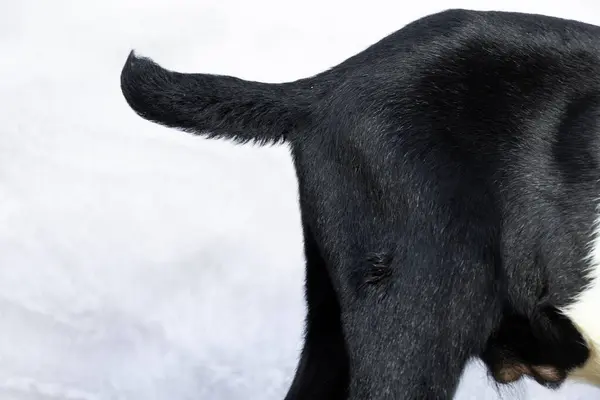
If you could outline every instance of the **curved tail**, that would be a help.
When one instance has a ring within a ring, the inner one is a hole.
[[[260,144],[284,142],[296,130],[307,121],[310,115],[310,105],[314,100],[314,92],[308,80],[281,84],[272,84],[248,81],[233,77],[205,74],[188,74],[166,70],[148,58],[138,57],[132,50],[123,68],[121,75],[121,90],[130,107],[143,118],[162,125],[214,138],[227,138],[240,143],[253,142]]]

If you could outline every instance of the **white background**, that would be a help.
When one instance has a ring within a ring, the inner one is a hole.
[[[335,65],[412,20],[429,13],[455,7],[536,12],[600,23],[599,7],[595,0],[562,2],[488,1],[429,1],[259,0],[0,0],[0,400],[82,399],[89,400],[282,400],[297,361],[304,315],[302,242],[297,205],[296,184],[287,148],[253,148],[200,139],[142,121],[127,107],[118,90],[120,69],[131,47],[174,70],[236,75],[247,79],[277,82],[308,76]],[[499,392],[503,399],[591,399],[600,397],[600,391],[573,384],[554,394],[530,383]],[[476,366],[470,366],[457,399],[497,399],[499,394]]]

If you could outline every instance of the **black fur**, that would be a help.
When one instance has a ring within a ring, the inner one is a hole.
[[[499,382],[511,382],[527,374],[547,386],[558,387],[572,369],[585,363],[590,353],[572,322],[557,313],[587,284],[585,270],[600,187],[600,139],[600,28],[585,23],[529,14],[451,10],[419,19],[337,66],[313,77],[283,84],[254,83],[231,77],[171,72],[146,59],[130,55],[121,74],[122,91],[130,106],[142,117],[170,127],[240,142],[289,143],[297,173],[305,240],[308,314],[305,345],[295,379],[285,400],[451,399],[466,363],[471,357],[481,357]]]

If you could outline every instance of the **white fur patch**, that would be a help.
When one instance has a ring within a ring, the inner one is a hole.
[[[590,282],[584,290],[576,297],[571,305],[562,310],[565,315],[572,321],[584,338],[591,352],[590,357],[584,366],[572,372],[569,377],[577,380],[581,380],[600,387],[600,270],[600,217],[596,222],[596,226],[593,240],[590,247],[590,252],[588,257],[589,265],[588,275]]]

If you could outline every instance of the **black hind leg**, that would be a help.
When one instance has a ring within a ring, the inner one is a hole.
[[[347,399],[348,375],[348,362],[341,325],[339,304],[324,261],[308,228],[304,226],[306,265],[306,298],[308,310],[304,346],[295,376],[285,400],[343,400]]]

